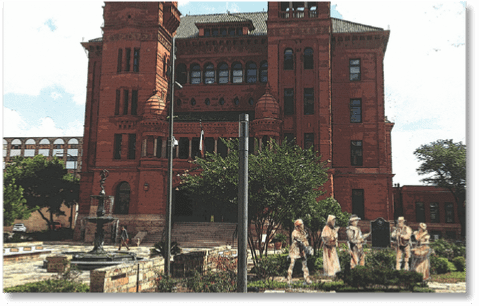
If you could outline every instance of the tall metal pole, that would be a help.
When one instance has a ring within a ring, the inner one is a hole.
[[[173,126],[174,104],[175,75],[175,60],[176,56],[175,43],[175,37],[173,37],[172,44],[171,56],[172,58],[170,82],[171,82],[171,96],[169,122],[168,154],[168,183],[167,196],[166,219],[166,232],[167,236],[166,249],[166,254],[164,270],[166,276],[170,276],[170,268],[171,246],[171,226],[172,196],[173,188],[172,190],[173,167],[173,151],[174,147]]]
[[[249,114],[241,114],[239,118],[239,173],[238,196],[238,263],[237,286],[237,292],[247,292],[247,240],[248,234],[247,230],[248,222],[248,150],[249,128]]]

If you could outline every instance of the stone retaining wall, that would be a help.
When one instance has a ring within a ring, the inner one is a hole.
[[[97,269],[90,272],[90,292],[117,293],[142,292],[154,292],[156,286],[155,281],[157,275],[157,271],[164,274],[164,260],[160,257],[156,257],[151,259],[139,261],[135,263],[129,263]]]
[[[18,243],[5,243],[3,249],[3,260],[4,264],[12,263],[13,262],[30,261],[39,259],[40,255],[47,253],[51,253],[51,250],[48,250],[43,247],[43,242],[22,242]]]
[[[219,256],[230,257],[234,257],[237,255],[236,250],[232,251],[230,246],[222,246],[220,247],[216,247],[212,249],[204,250],[181,254],[175,255],[172,264],[172,275],[175,277],[183,277],[187,276],[191,274],[195,271],[199,271],[200,273],[204,273],[208,271],[216,271],[215,259]]]

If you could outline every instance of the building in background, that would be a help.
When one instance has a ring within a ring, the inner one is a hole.
[[[168,72],[171,60],[172,38],[176,35],[176,80],[183,86],[174,90],[175,118],[174,133],[178,143],[174,155],[174,186],[179,183],[178,175],[192,167],[191,160],[199,155],[200,133],[204,131],[204,150],[226,155],[228,150],[219,138],[238,138],[238,114],[247,113],[250,119],[250,148],[257,151],[270,137],[279,141],[293,140],[303,148],[313,147],[330,166],[329,180],[325,186],[326,195],[336,198],[344,210],[357,215],[363,220],[374,220],[380,217],[393,221],[395,216],[392,180],[391,149],[391,131],[394,125],[384,116],[384,87],[383,64],[390,31],[330,17],[330,2],[268,2],[268,12],[180,16],[176,2],[105,2],[103,36],[81,44],[89,55],[79,215],[74,239],[81,239],[85,225],[80,222],[96,209],[90,202],[90,195],[99,194],[99,174],[104,168],[110,171],[105,187],[106,193],[116,197],[112,214],[134,235],[142,230],[156,236],[164,229],[167,200],[167,166],[168,106],[171,100]],[[236,213],[203,207],[200,212],[190,204],[192,200],[180,192],[175,192],[173,213],[176,221],[211,221],[236,222]]]
[[[3,137],[3,170],[15,156],[32,157],[38,155],[42,155],[50,159],[57,157],[63,160],[67,171],[77,177],[80,177],[81,167],[81,157],[82,153],[83,137],[76,136],[74,137]],[[24,223],[28,232],[39,231],[47,229],[46,221],[41,218],[40,214],[34,212],[28,220],[15,220],[15,223]],[[63,206],[66,216],[58,216],[55,221],[60,222],[62,227],[73,228],[75,225],[78,207],[77,206],[69,208]],[[4,226],[4,231],[11,231],[12,226]],[[42,212],[45,214],[47,209],[45,207]]]

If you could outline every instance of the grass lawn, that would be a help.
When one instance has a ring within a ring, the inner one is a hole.
[[[466,272],[450,272],[448,273],[442,274],[432,275],[429,281],[433,282],[452,283],[462,282],[466,282]]]

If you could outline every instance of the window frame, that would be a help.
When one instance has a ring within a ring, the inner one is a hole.
[[[259,77],[260,83],[267,83],[268,81],[268,62],[266,61],[262,61],[260,64],[260,69],[259,67],[260,72],[259,73]]]
[[[440,216],[439,203],[437,202],[431,202],[429,206],[430,210],[430,222],[433,223],[440,223]]]
[[[132,133],[130,134],[128,134],[128,152],[127,159],[136,159],[136,134]]]
[[[306,115],[314,115],[315,111],[314,110],[314,88],[304,88],[303,93],[303,114]]]
[[[444,206],[445,214],[445,222],[448,223],[453,223],[455,222],[454,203],[450,202],[445,202]]]
[[[190,66],[190,84],[195,85],[201,84],[201,78],[202,74],[201,67],[200,65],[196,63],[192,63]],[[199,74],[196,76],[194,76],[193,73],[197,74],[195,73]]]
[[[203,83],[207,85],[214,84],[216,80],[216,73],[215,68],[213,63],[209,62],[204,65],[203,74]],[[212,73],[212,77],[211,75],[208,75]]]
[[[350,108],[350,123],[362,123],[362,99],[354,98],[352,99],[350,99],[349,110]],[[353,105],[354,102],[359,102],[359,105]],[[358,117],[359,115],[359,119],[358,119],[354,117]],[[355,110],[358,113],[354,113]]]
[[[353,82],[356,81],[361,81],[361,59],[357,58],[355,58],[349,60],[349,80]],[[356,64],[352,62],[358,61],[358,63]],[[357,68],[357,72],[355,72],[355,68]]]
[[[426,214],[424,202],[415,202],[415,208],[416,218],[416,222],[426,222]]]
[[[130,70],[130,64],[131,52],[131,48],[125,48],[125,70],[123,71],[129,72]]]
[[[113,152],[113,159],[120,160],[121,158],[122,137],[122,134],[114,134],[114,142],[113,147],[114,145]]]
[[[218,75],[218,84],[228,84],[229,82],[229,65],[225,62],[220,62],[217,67]]]
[[[294,88],[284,88],[284,93],[283,97],[284,105],[284,115],[294,115],[295,113],[295,105],[294,101],[295,99],[294,92]],[[291,94],[287,94],[287,90],[291,92]]]
[[[257,64],[254,62],[251,61],[246,64],[246,83],[250,84],[258,82],[257,81],[258,77],[257,75],[258,71]]]
[[[351,161],[351,166],[358,167],[364,166],[363,165],[363,141],[361,140],[352,140],[350,141]]]
[[[140,54],[140,48],[134,48],[133,55],[133,72],[139,72]]]
[[[285,48],[283,56],[284,56],[283,61],[283,70],[294,70],[294,52],[292,48]],[[287,56],[287,52],[291,52],[291,54]],[[289,57],[290,55],[290,58],[286,58]]]
[[[243,67],[242,63],[238,62],[234,62],[231,67],[233,68],[231,69],[232,75],[232,83],[235,84],[242,84],[244,81],[244,76]],[[242,73],[240,75],[236,75],[234,74],[238,72]],[[242,81],[237,81],[240,80]]]
[[[310,47],[308,47],[304,49],[303,58],[303,69],[305,70],[309,70],[314,69],[314,50]],[[307,50],[308,51],[311,50],[310,54],[307,54]]]

